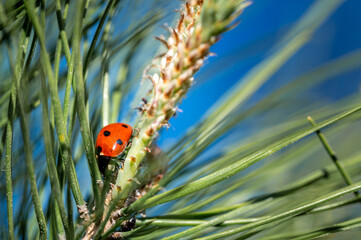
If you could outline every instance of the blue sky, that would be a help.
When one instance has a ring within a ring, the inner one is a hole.
[[[180,107],[183,111],[176,118],[171,120],[172,127],[168,130],[163,132],[158,144],[166,146],[183,134],[185,130],[199,120],[210,106],[254,66],[265,58],[271,51],[276,42],[282,38],[285,34],[302,16],[315,1],[309,0],[284,0],[270,1],[253,1],[240,17],[240,24],[234,29],[224,34],[221,40],[212,47],[212,51],[217,55],[208,59],[206,65],[195,75],[195,84],[182,103]],[[350,0],[344,2],[321,26],[315,33],[308,43],[286,63],[254,97],[256,99],[280,85],[331,60],[361,47],[361,33],[358,29],[361,22],[361,2],[357,0]],[[327,84],[312,90],[319,98],[326,98],[336,99],[355,92],[360,83],[361,71],[354,71],[337,78]]]

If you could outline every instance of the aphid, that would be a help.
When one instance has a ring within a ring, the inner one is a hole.
[[[98,166],[101,173],[105,174],[106,167],[107,167],[111,158],[115,158],[122,154],[127,146],[132,135],[132,128],[130,125],[123,123],[114,123],[106,126],[101,129],[97,137],[95,146],[96,150],[96,154],[98,161]]]
[[[145,104],[149,103],[148,102],[148,100],[147,99],[143,97],[142,100],[144,103]]]

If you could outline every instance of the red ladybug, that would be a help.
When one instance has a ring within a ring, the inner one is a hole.
[[[107,166],[111,158],[119,156],[123,152],[127,146],[131,137],[132,133],[132,128],[130,125],[123,123],[114,123],[106,126],[101,129],[97,137],[95,146],[96,150],[96,154],[98,161],[98,165],[100,172],[104,174]]]

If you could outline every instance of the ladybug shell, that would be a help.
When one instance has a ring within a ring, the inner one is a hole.
[[[127,146],[132,134],[132,128],[130,125],[122,123],[114,123],[106,126],[101,129],[97,137],[96,142],[96,154],[101,157],[101,156],[110,157],[115,157],[121,154]]]

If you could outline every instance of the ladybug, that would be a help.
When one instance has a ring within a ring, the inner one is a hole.
[[[96,156],[98,160],[98,166],[101,173],[104,174],[107,166],[112,158],[117,157],[122,154],[127,146],[132,135],[133,130],[131,126],[127,124],[123,123],[112,123],[102,128],[97,136],[95,148],[96,150]]]

